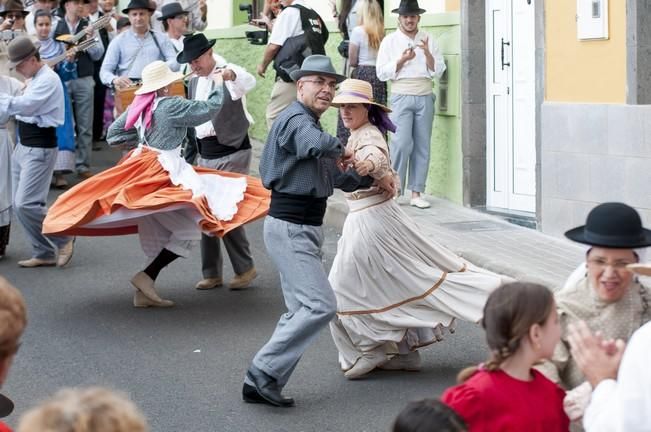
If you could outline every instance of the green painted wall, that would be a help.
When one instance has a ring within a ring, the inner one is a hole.
[[[434,84],[437,95],[437,108],[431,142],[431,160],[427,188],[428,193],[462,204],[462,168],[460,106],[459,66],[460,38],[458,13],[423,16],[422,27],[434,35],[445,58],[448,69],[447,83]],[[243,36],[245,30],[256,30],[244,24],[230,29],[207,31],[207,36],[218,39],[214,50],[229,61],[244,67],[255,75],[256,66],[262,57],[264,46],[251,45]],[[256,76],[258,84],[254,90],[247,95],[247,106],[256,122],[251,129],[251,136],[264,141],[267,134],[265,119],[266,106],[273,84],[274,72],[270,65],[265,79]],[[338,71],[343,68],[343,61],[336,51],[336,47],[341,39],[333,25],[330,29],[332,33],[326,48]],[[331,108],[322,118],[323,128],[333,134],[336,132],[337,111]],[[439,94],[441,87],[447,88],[447,111],[442,111],[438,105],[442,98]],[[388,31],[395,27],[395,21],[388,17],[387,22]]]

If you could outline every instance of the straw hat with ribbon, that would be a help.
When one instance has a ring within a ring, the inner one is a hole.
[[[339,107],[343,104],[350,104],[357,103],[374,105],[380,108],[385,112],[391,112],[391,110],[387,107],[374,101],[372,86],[369,82],[357,79],[347,79],[339,85],[339,93],[334,98],[331,105],[334,107]]]
[[[153,92],[171,84],[176,81],[183,79],[183,74],[176,72],[172,72],[169,68],[167,64],[162,61],[158,60],[146,65],[142,72],[142,85],[135,93],[136,95],[140,95]]]

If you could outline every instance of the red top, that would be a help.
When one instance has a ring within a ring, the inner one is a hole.
[[[5,424],[0,421],[0,432],[12,432],[10,428]]]
[[[569,420],[563,409],[563,402],[565,391],[537,371],[532,369],[533,379],[529,381],[522,381],[514,378],[502,371],[479,371],[473,375],[464,383],[448,389],[444,393],[441,400],[455,410],[466,421],[470,432],[511,431],[544,432],[567,432],[569,428]]]

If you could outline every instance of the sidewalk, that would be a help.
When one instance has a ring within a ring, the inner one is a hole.
[[[421,228],[424,235],[446,246],[459,255],[478,266],[522,280],[541,283],[555,290],[560,287],[576,267],[584,260],[585,248],[565,239],[553,237],[532,229],[520,227],[504,221],[500,218],[458,205],[449,201],[429,196],[424,196],[433,206],[428,209],[419,209],[406,205],[401,207],[417,224]],[[329,200],[325,223],[340,230],[343,225],[348,209],[343,193],[337,190]],[[263,144],[258,141],[253,142],[254,153],[252,165],[252,174],[257,176],[258,161]]]

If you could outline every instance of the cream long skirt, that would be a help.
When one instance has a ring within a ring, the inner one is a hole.
[[[347,217],[329,278],[337,299],[337,316],[330,325],[333,338],[339,352],[340,366],[345,370],[350,369],[363,353],[375,350],[386,353],[387,359],[404,350],[412,350],[441,340],[445,331],[453,331],[455,318],[476,323],[481,319],[484,305],[489,294],[503,283],[502,276],[477,267],[462,259],[443,246],[421,235],[418,228],[393,200],[377,195],[362,199],[348,201],[350,211]]]

